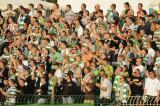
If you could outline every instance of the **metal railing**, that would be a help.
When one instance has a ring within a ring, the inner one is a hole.
[[[19,95],[11,97],[0,96],[0,104],[8,106],[8,104],[14,104],[18,105],[27,104],[73,104],[83,104],[83,103],[87,104],[91,106],[104,106],[102,105],[107,106],[105,105],[114,106],[160,106],[160,98],[151,97],[133,96],[127,97],[124,99],[119,100],[117,97],[113,97],[109,100],[110,99],[100,98],[99,96],[95,96],[77,95],[65,95],[67,96],[61,95],[57,95],[53,96],[49,95]],[[87,106],[86,104],[85,106]]]

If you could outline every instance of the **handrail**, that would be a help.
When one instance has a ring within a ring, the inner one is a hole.
[[[121,99],[118,98],[120,97],[112,97],[111,99],[107,99],[101,98],[97,95],[90,96],[84,95],[41,95],[25,94],[26,95],[20,94],[15,97],[9,98],[10,97],[0,96],[0,103],[7,103],[24,104],[36,104],[34,103],[41,104],[80,104],[85,103],[98,105],[99,104],[104,104],[102,103],[109,104],[118,105],[123,104],[127,104],[127,106],[140,105],[145,105],[156,106],[160,105],[160,98],[157,98],[148,96],[142,97],[144,96],[129,96],[125,98]],[[63,101],[66,100],[65,102]],[[69,102],[66,101],[68,100]]]

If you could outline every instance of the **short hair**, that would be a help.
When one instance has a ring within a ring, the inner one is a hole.
[[[26,7],[25,9],[22,5],[21,7],[21,11],[22,10],[26,12]]]
[[[107,79],[108,75],[103,68],[102,70],[101,68],[100,72],[103,72],[105,75]]]
[[[56,3],[55,6],[56,4],[57,8],[59,8],[59,4]]]
[[[149,74],[151,72],[155,74],[153,75],[156,75],[155,71],[152,69],[148,70]]]
[[[103,14],[103,10],[101,8],[98,12]]]
[[[145,22],[145,18],[143,17],[138,18],[140,19],[144,22]]]
[[[149,14],[148,17],[154,17],[153,14]]]
[[[11,18],[14,23],[15,23],[15,17],[11,16],[7,19]]]
[[[42,15],[42,11],[40,10],[38,10],[37,13]]]
[[[86,8],[86,4],[84,3],[81,4]]]
[[[65,41],[61,41],[61,43],[62,43],[66,46],[67,46],[67,42]]]
[[[69,4],[65,6],[70,7],[68,8],[72,9],[71,5]]]
[[[39,4],[38,5],[42,7],[40,8],[43,8],[43,4]]]
[[[146,53],[147,55],[148,53],[148,49],[144,49],[144,50]]]
[[[56,50],[57,52],[58,50],[57,45],[56,47],[55,45],[52,49]]]
[[[143,7],[143,4],[141,3],[137,4],[142,6],[140,7]]]
[[[30,3],[29,6],[32,6],[30,7],[34,8],[34,4],[32,3]]]
[[[19,7],[20,9],[25,8],[21,5],[19,5]]]
[[[123,3],[129,7],[129,2],[128,2]]]
[[[25,82],[25,79],[20,78],[21,81]]]
[[[16,81],[13,79],[8,79],[14,84],[16,84]]]
[[[88,16],[90,14],[88,10],[84,10],[87,14]]]
[[[115,9],[116,8],[116,4],[112,4],[111,6]]]
[[[6,5],[9,6],[12,10],[13,6],[12,4],[11,4]]]
[[[53,76],[54,76],[54,74],[56,70],[54,69],[50,69],[52,70],[48,73]]]

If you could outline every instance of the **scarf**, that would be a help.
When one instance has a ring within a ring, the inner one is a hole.
[[[24,21],[26,17],[26,15],[22,15],[24,16],[20,15],[18,19],[18,24],[20,29],[22,29],[24,24]]]
[[[123,99],[121,100],[126,99],[127,95],[127,83],[125,81],[123,85],[119,84],[118,83],[117,92],[118,90],[117,96],[121,96],[120,93],[121,92],[123,92],[122,95],[123,93],[122,97],[119,98],[121,98]],[[121,91],[121,89],[123,86],[123,91]]]

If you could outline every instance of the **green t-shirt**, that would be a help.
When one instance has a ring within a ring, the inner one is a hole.
[[[53,60],[57,62],[59,62],[63,61],[63,57],[61,53],[57,52],[56,51],[53,55]]]
[[[49,34],[58,34],[57,29],[55,27],[51,27],[48,31]]]

